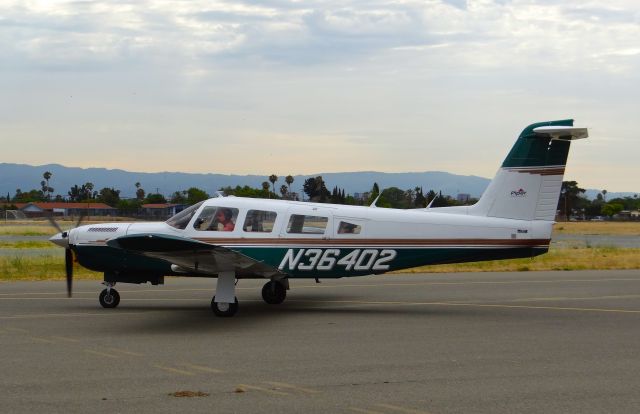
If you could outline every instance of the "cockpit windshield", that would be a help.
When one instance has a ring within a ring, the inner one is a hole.
[[[166,223],[171,226],[178,229],[184,230],[196,212],[203,203],[204,202],[200,202],[195,204],[176,214],[167,220]]]

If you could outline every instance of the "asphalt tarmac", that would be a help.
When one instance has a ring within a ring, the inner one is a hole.
[[[0,283],[0,412],[84,412],[107,413],[125,412],[304,413],[636,413],[640,412],[640,271],[541,272],[392,275],[315,282],[293,280],[286,303],[268,306],[260,298],[260,281],[239,281],[240,312],[233,318],[216,318],[208,308],[216,281],[204,279],[168,279],[165,286],[117,285],[123,300],[117,309],[102,309],[96,300],[101,287],[97,282],[76,282],[74,298],[66,298],[63,282]]]

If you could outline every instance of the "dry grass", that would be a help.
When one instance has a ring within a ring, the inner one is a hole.
[[[12,242],[0,241],[0,249],[28,249],[35,248],[39,249],[44,248],[51,248],[56,247],[51,242],[47,241],[41,241],[35,240],[37,241],[22,241]]]
[[[406,270],[400,272],[407,273],[434,272],[432,273],[467,272],[510,271],[538,271],[561,270],[599,270],[622,269],[640,269],[640,248],[632,248],[598,247],[592,248],[551,249],[549,253],[529,259],[516,259],[469,263],[426,266]]]
[[[50,225],[12,225],[0,224],[0,235],[19,236],[40,236],[53,235],[58,232]],[[64,229],[66,227],[61,227]]]
[[[31,236],[55,235],[58,231],[47,221],[33,220],[26,221],[0,221],[0,235]],[[120,218],[108,217],[103,220],[83,220],[82,225],[91,224],[95,224],[118,221],[128,221],[132,222],[137,220],[126,218]],[[56,221],[63,230],[68,230],[76,226],[76,220],[63,220],[56,217]]]
[[[32,256],[14,256],[0,257],[0,280],[6,281],[27,280],[61,280],[65,279],[65,275],[64,254],[61,248],[61,255]],[[100,280],[104,279],[102,273],[93,272],[75,264],[74,271],[74,279]]]
[[[584,222],[559,222],[554,225],[553,234],[592,235],[636,235],[640,236],[640,221],[626,222],[615,222],[611,221],[593,222],[586,221]]]

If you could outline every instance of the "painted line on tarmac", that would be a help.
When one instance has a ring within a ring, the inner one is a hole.
[[[119,357],[118,356],[103,352],[90,349],[84,349],[83,352],[95,355],[102,357],[105,357],[113,359],[117,359]]]
[[[360,413],[367,414],[386,414],[384,413],[379,411],[375,411],[361,408],[355,407],[348,407],[349,410]]]
[[[124,313],[118,312],[90,313],[71,313],[57,314],[53,313],[47,314],[28,314],[22,315],[0,316],[0,320],[11,319],[33,319],[61,317],[76,317],[99,316],[117,316],[130,315],[143,314],[153,312],[153,309],[148,311],[140,312],[128,312]]]
[[[28,338],[37,342],[52,344],[55,344],[56,342],[50,339],[39,337],[32,336]]]
[[[171,367],[169,367],[161,365],[152,365],[153,367],[175,374],[183,375],[188,376],[192,376],[196,375],[195,373],[188,371]]]
[[[525,298],[519,299],[507,300],[507,302],[523,302],[546,301],[552,301],[565,300],[570,301],[593,300],[607,300],[614,299],[612,300],[621,299],[635,299],[640,298],[640,295],[609,295],[605,296],[581,297],[559,297]]]
[[[0,300],[12,300],[16,301],[23,300],[41,300],[39,301],[48,300],[67,300],[71,301],[74,300],[78,301],[87,300],[95,300],[95,298],[69,298],[65,295],[64,297],[13,297],[0,297]]]
[[[294,286],[295,289],[316,289],[339,288],[366,287],[407,286],[436,286],[440,285],[447,286],[452,285],[456,286],[461,285],[483,285],[488,284],[493,285],[530,284],[550,284],[591,282],[596,283],[621,281],[636,282],[640,282],[640,277],[636,278],[617,278],[595,279],[564,279],[542,280],[535,280],[529,279],[525,280],[503,281],[482,281],[460,282],[430,282],[404,283],[400,282],[392,283],[376,283],[350,284],[308,285]],[[201,291],[211,293],[215,293],[215,287],[210,288],[159,289],[141,290],[117,290],[121,293],[141,293],[146,294],[153,293]],[[0,294],[0,299],[4,299],[12,296],[29,295],[60,295],[62,300],[67,295],[63,292],[23,292],[21,293],[4,293]],[[252,291],[259,290],[261,287],[236,287],[236,290],[248,290]],[[84,292],[74,292],[75,295],[86,294],[95,295],[97,291],[88,291]],[[329,279],[324,279],[325,283]]]
[[[375,404],[375,406],[384,408],[392,410],[398,412],[406,413],[407,414],[429,414],[427,411],[423,411],[414,409],[406,408],[398,406],[387,404],[379,403],[381,404]]]
[[[26,333],[30,332],[28,330],[20,328],[8,327],[3,328],[6,330],[8,330],[14,332]]]
[[[145,355],[143,354],[142,354],[126,350],[118,348],[110,347],[105,349],[113,352],[130,356],[142,357]]]
[[[501,304],[479,303],[447,302],[412,302],[390,301],[379,301],[329,300],[325,301],[303,300],[290,300],[289,303],[312,303],[316,304],[320,303],[335,304],[373,305],[389,305],[412,306],[438,306],[461,307],[490,307],[495,308],[518,309],[558,310],[567,311],[615,313],[640,314],[640,310],[609,309],[607,308],[588,308],[566,307],[540,306],[514,305]]]
[[[182,363],[181,366],[184,366],[191,369],[204,372],[220,374],[224,373],[224,371],[219,369],[212,368],[204,366],[196,365],[188,363]]]
[[[26,300],[36,300],[40,301],[51,300],[57,300],[80,301],[96,301],[96,297],[84,298],[70,298],[66,297],[40,297],[36,298],[28,297],[22,297],[0,298],[0,300],[11,300],[15,301]],[[128,297],[126,300],[153,301],[163,300],[166,301],[202,301],[207,299],[205,298],[132,298]]]
[[[282,391],[278,391],[262,387],[252,385],[242,384],[238,384],[238,387],[247,389],[251,389],[256,390],[270,394],[284,396],[292,395],[290,394]]]
[[[51,336],[51,338],[57,340],[67,342],[77,343],[81,341],[80,340],[73,338],[66,337],[62,336]]]

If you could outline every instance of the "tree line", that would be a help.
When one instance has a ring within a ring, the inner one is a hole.
[[[391,187],[381,190],[375,182],[369,191],[362,193],[357,197],[346,193],[345,189],[335,186],[330,192],[322,176],[312,177],[305,180],[302,186],[302,194],[292,191],[291,186],[295,179],[290,174],[284,178],[284,183],[276,191],[276,184],[280,178],[272,173],[258,188],[247,186],[223,187],[218,190],[224,194],[242,197],[280,199],[351,205],[370,205],[374,202],[377,207],[406,209],[430,207],[439,207],[474,204],[478,199],[471,198],[460,201],[431,189],[425,193],[420,185],[404,190],[397,187]],[[163,204],[167,203],[191,205],[211,197],[204,189],[193,187],[180,191],[176,191],[167,198],[158,192],[147,193],[139,182],[134,183],[136,197],[130,198],[121,197],[121,190],[109,186],[98,190],[92,182],[72,186],[65,196],[58,194],[52,198],[54,188],[49,185],[54,174],[46,170],[38,188],[24,192],[17,188],[13,196],[0,197],[0,201],[6,204],[49,201],[70,202],[104,203],[119,210],[123,214],[132,214],[138,212],[143,204]],[[576,181],[563,181],[557,210],[561,216],[586,219],[601,216],[611,217],[624,210],[640,210],[640,200],[637,194],[632,197],[616,198],[607,201],[607,190],[602,190],[593,201],[585,197],[585,189],[579,187]]]
[[[600,216],[612,217],[624,210],[631,211],[635,211],[640,210],[640,199],[637,193],[632,196],[620,197],[607,200],[607,190],[603,189],[597,194],[595,199],[589,200],[585,195],[586,190],[580,187],[576,181],[563,181],[561,189],[560,197],[557,209],[562,217],[566,219],[588,219]]]

